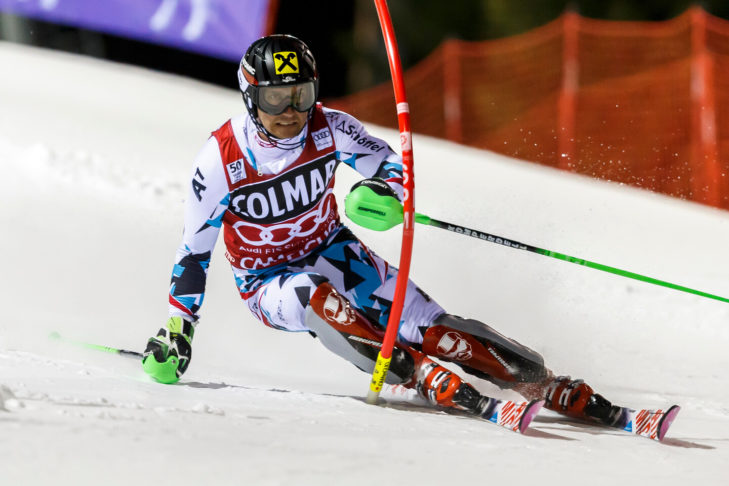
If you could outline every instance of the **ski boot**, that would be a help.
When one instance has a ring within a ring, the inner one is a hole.
[[[384,329],[376,326],[357,310],[328,282],[321,283],[310,299],[310,304],[306,311],[306,322],[310,330],[315,333],[325,347],[364,371],[372,373],[384,336]],[[413,388],[431,404],[443,407],[466,411],[473,414],[490,417],[490,413],[500,401],[483,396],[470,385],[462,380],[458,375],[435,362],[422,352],[397,340],[392,352],[392,360],[386,382],[392,385],[401,385],[407,388]]]
[[[415,390],[430,403],[437,406],[457,409],[481,416],[489,416],[493,408],[498,401],[482,395],[468,383],[463,381],[458,375],[428,358],[424,355],[415,375]]]
[[[623,407],[614,406],[602,396],[594,392],[592,388],[581,380],[573,380],[568,376],[560,376],[553,379],[547,386],[545,393],[545,408],[552,410],[570,417],[595,422],[613,427],[617,426],[625,420]]]

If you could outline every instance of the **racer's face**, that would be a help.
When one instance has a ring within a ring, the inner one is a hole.
[[[300,112],[295,110],[289,105],[280,115],[271,115],[260,109],[258,111],[258,116],[264,128],[274,136],[281,139],[285,139],[293,137],[300,133],[307,122],[308,112]]]

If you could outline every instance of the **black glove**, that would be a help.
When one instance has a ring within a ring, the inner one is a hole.
[[[383,179],[375,177],[375,178],[364,179],[354,184],[350,190],[350,193],[355,191],[359,187],[364,186],[370,188],[376,195],[381,196],[391,196],[399,201],[398,196],[395,190],[384,181]]]

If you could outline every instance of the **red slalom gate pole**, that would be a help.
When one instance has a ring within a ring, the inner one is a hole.
[[[395,292],[385,335],[374,369],[367,397],[367,403],[376,404],[390,366],[392,352],[399,327],[408,281],[414,234],[414,183],[412,142],[409,107],[407,101],[400,58],[389,11],[386,0],[375,0],[376,7],[388,56],[396,103],[403,163],[403,179],[404,195],[403,199],[404,221],[399,270],[396,282]]]

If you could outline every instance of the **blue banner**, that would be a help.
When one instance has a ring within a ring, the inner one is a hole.
[[[276,0],[0,0],[0,11],[53,23],[63,24],[174,47],[222,59],[238,61],[252,41],[266,34],[266,28],[271,3]]]

